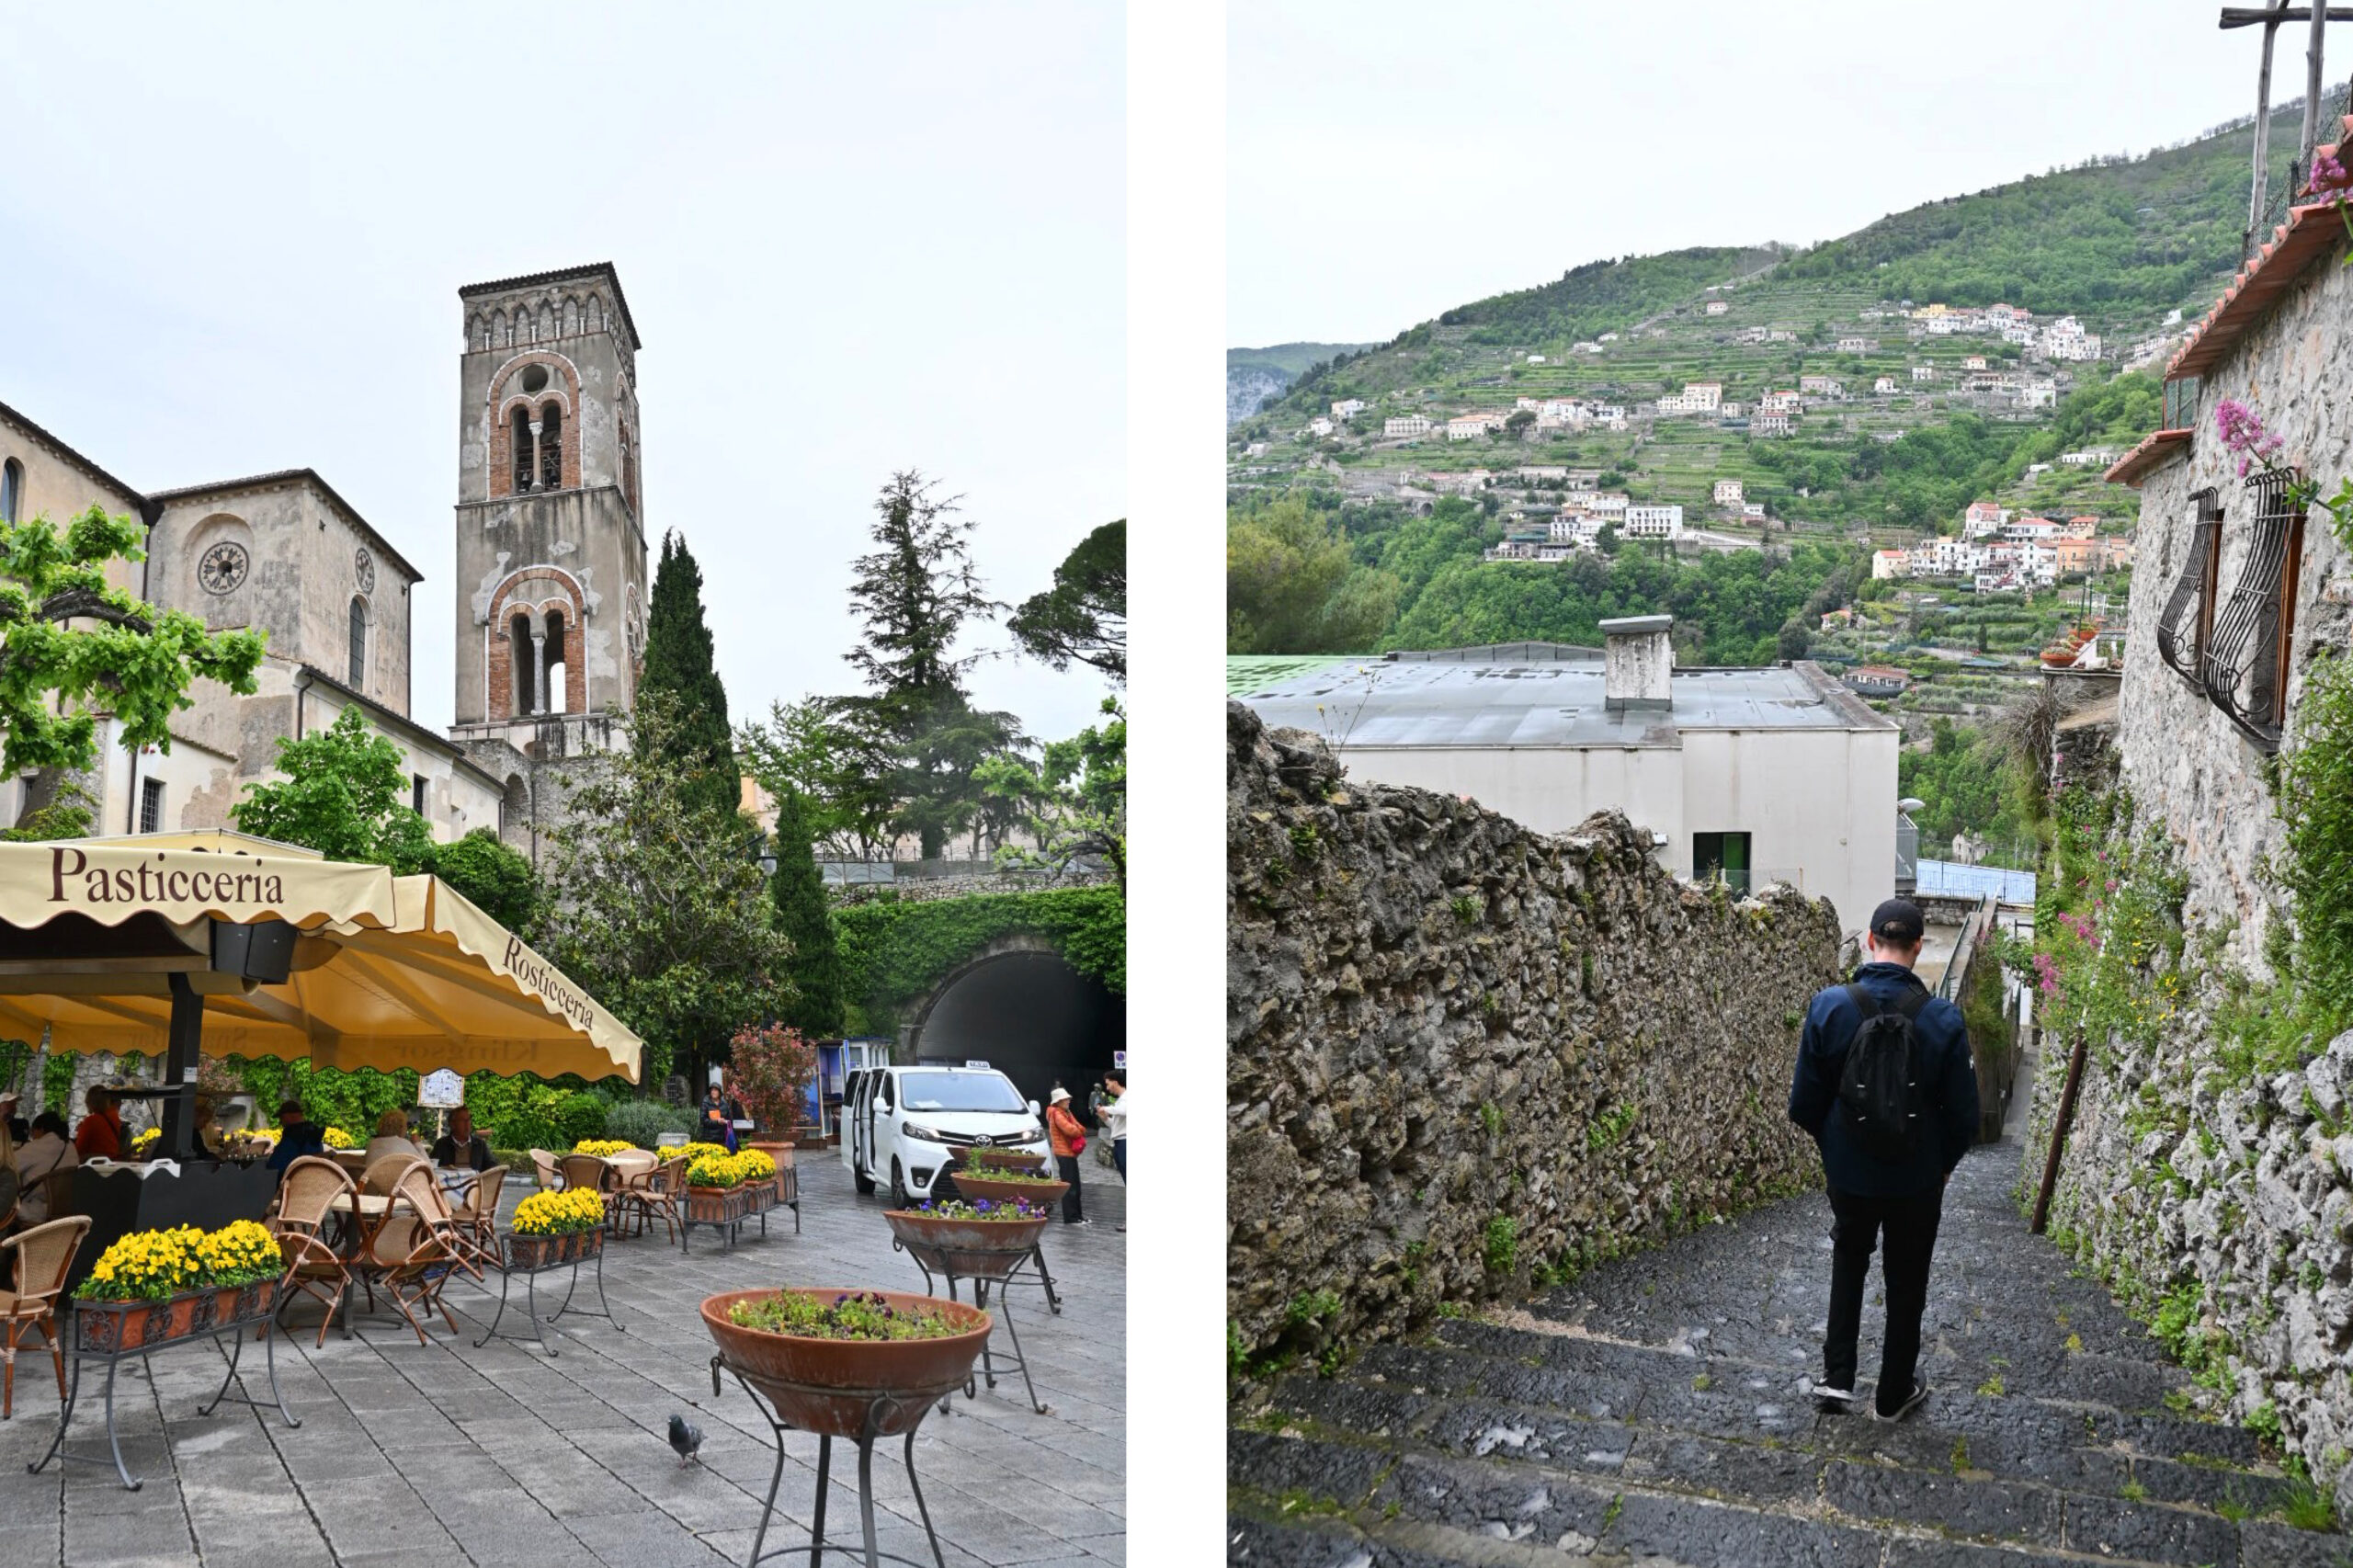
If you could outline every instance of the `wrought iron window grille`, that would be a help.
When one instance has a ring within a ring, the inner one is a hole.
[[[2188,551],[2183,571],[2164,608],[2155,632],[2161,658],[2187,681],[2202,689],[2200,657],[2212,628],[2222,511],[2216,488],[2209,486],[2191,494],[2195,508]]]
[[[2245,560],[2238,579],[2200,653],[2201,682],[2210,699],[2244,733],[2268,750],[2279,745],[2284,710],[2286,653],[2291,644],[2293,604],[2304,517],[2290,502],[2291,473],[2267,470],[2245,482],[2253,509]]]

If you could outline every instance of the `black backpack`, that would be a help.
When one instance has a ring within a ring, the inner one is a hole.
[[[1914,1023],[1929,998],[1925,990],[1913,990],[1893,1006],[1881,1003],[1858,985],[1848,985],[1847,994],[1863,1014],[1863,1020],[1847,1049],[1839,1081],[1839,1108],[1847,1134],[1858,1146],[1881,1162],[1898,1165],[1910,1160],[1929,1127],[1932,1106],[1925,1081],[1927,1066]]]

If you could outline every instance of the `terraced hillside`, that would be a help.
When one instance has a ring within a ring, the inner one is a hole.
[[[1929,1401],[1905,1424],[1818,1413],[1800,1391],[1817,1365],[1828,1281],[1827,1202],[1818,1196],[1789,1201],[1597,1269],[1506,1323],[1444,1320],[1420,1343],[1371,1347],[1334,1377],[1290,1376],[1229,1435],[1230,1562],[1257,1568],[1433,1568],[1437,1565],[1662,1561],[1709,1568],[1802,1563],[1823,1568],[2047,1568],[2090,1562],[2315,1568],[2353,1559],[2322,1497],[2274,1464],[2256,1433],[2194,1418],[2188,1376],[2047,1241],[2029,1235],[2012,1199],[2019,1146],[2006,1141],[1965,1158],[1949,1187],[1923,1338]],[[1866,1377],[1876,1366],[1880,1311],[1867,1300],[1861,1346]]]

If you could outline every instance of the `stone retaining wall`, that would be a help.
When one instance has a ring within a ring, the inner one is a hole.
[[[1302,731],[1267,732],[1248,709],[1229,703],[1228,1200],[1230,1348],[1250,1359],[1397,1334],[1442,1306],[1511,1291],[1820,1178],[1818,1154],[1784,1116],[1800,1025],[1813,991],[1836,981],[1839,926],[1830,905],[1781,888],[1752,900],[1678,882],[1651,858],[1648,832],[1608,812],[1560,836],[1540,835],[1472,803],[1428,791],[1347,782],[1322,743]]]

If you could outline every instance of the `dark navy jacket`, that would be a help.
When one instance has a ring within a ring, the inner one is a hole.
[[[1813,999],[1804,1024],[1789,1106],[1789,1119],[1816,1137],[1831,1188],[1863,1197],[1913,1197],[1938,1187],[1974,1142],[1980,1114],[1972,1057],[1960,1009],[1948,1000],[1931,998],[1914,1022],[1938,1114],[1932,1135],[1922,1139],[1911,1160],[1900,1165],[1882,1162],[1849,1141],[1836,1108],[1838,1085],[1848,1046],[1860,1028],[1863,1013],[1843,986],[1824,990]],[[1870,962],[1859,969],[1854,981],[1875,1000],[1890,1005],[1925,986],[1908,969],[1890,962]]]
[[[267,1168],[282,1170],[295,1159],[306,1156],[324,1155],[324,1127],[305,1118],[302,1121],[282,1128],[279,1138],[266,1164]]]

